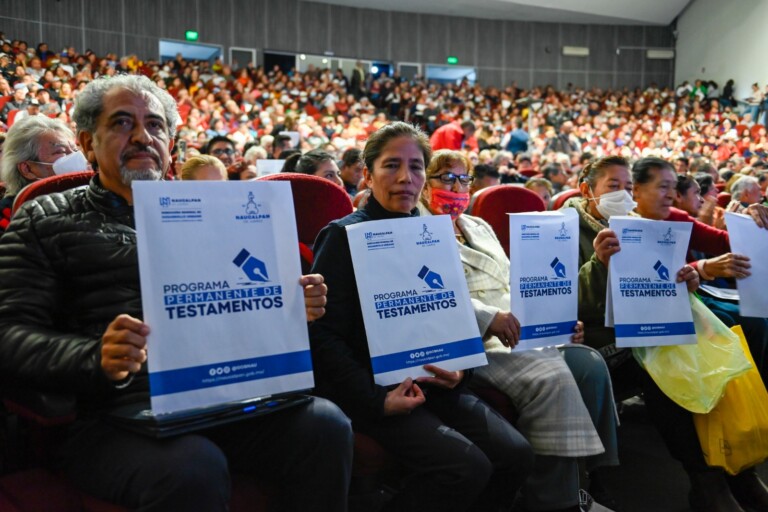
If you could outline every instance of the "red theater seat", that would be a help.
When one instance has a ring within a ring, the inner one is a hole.
[[[559,193],[552,197],[551,206],[550,210],[559,210],[570,199],[574,197],[581,197],[581,193],[579,189],[571,189]]]
[[[311,248],[320,230],[332,221],[352,213],[353,209],[351,200],[344,189],[328,180],[316,176],[296,173],[280,173],[262,177],[258,180],[269,181],[290,181],[292,191],[299,241]]]
[[[718,206],[722,207],[723,208],[727,208],[727,207],[731,200],[731,194],[726,192],[719,192],[717,198]]]
[[[13,206],[13,214],[17,211],[23,203],[39,196],[56,192],[60,192],[88,184],[91,178],[95,173],[91,171],[84,171],[53,176],[36,181],[23,188],[15,198]]]

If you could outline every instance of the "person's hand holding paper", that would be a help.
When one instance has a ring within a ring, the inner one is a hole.
[[[148,326],[141,321],[128,315],[123,314],[117,316],[108,326],[102,338],[101,357],[101,366],[108,379],[114,381],[120,381],[125,379],[131,374],[139,372],[143,363],[147,361],[147,342],[146,337],[150,331]]]

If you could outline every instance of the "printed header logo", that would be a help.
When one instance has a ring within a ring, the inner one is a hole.
[[[663,245],[676,245],[675,236],[672,232],[671,226],[666,233],[662,234],[661,239],[656,243]]]
[[[555,240],[560,241],[566,241],[571,240],[571,237],[568,230],[565,225],[565,222],[562,222],[560,227],[557,232],[554,238]]]
[[[270,219],[270,213],[266,212],[263,205],[255,202],[255,196],[253,192],[249,190],[247,197],[247,202],[242,205],[244,215],[236,215],[236,220],[248,222],[261,222]]]
[[[419,235],[420,241],[417,241],[416,244],[418,246],[428,246],[437,244],[441,241],[434,237],[433,233],[429,231],[426,222],[423,226],[422,232]]]

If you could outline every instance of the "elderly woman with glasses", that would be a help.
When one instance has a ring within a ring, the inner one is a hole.
[[[447,214],[451,216],[462,263],[479,324],[493,327],[489,331],[502,334],[485,338],[485,346],[489,364],[475,370],[472,382],[493,386],[508,396],[520,416],[516,426],[531,444],[536,455],[534,471],[523,488],[525,510],[579,510],[579,481],[578,458],[587,457],[588,469],[618,464],[616,445],[616,420],[610,380],[607,369],[598,353],[581,345],[568,346],[559,351],[555,348],[522,351],[512,350],[519,340],[519,323],[510,312],[509,261],[491,227],[481,219],[463,214],[469,202],[469,190],[473,179],[470,161],[460,152],[444,150],[435,153],[427,168],[426,184],[422,193],[420,208],[422,215]],[[583,336],[580,323],[572,340],[580,344]]]

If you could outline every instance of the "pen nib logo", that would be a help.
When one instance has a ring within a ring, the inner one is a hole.
[[[563,221],[559,230],[559,236],[562,237],[567,237],[569,233],[567,227],[566,229],[565,224]]]
[[[564,264],[556,257],[550,264],[551,268],[555,271],[556,276],[559,278],[566,278],[566,269]]]
[[[269,279],[265,263],[251,255],[246,249],[242,249],[233,261],[234,264],[241,269],[252,282],[268,282]]]
[[[441,276],[437,273],[431,270],[427,266],[423,266],[419,272],[418,277],[424,281],[431,289],[444,289],[444,284]]]
[[[674,236],[672,233],[672,231],[670,227],[667,232],[662,236],[664,242],[669,243],[673,241],[674,241]]]
[[[658,260],[653,267],[656,272],[661,280],[665,281],[669,281],[669,272],[667,268]]]

